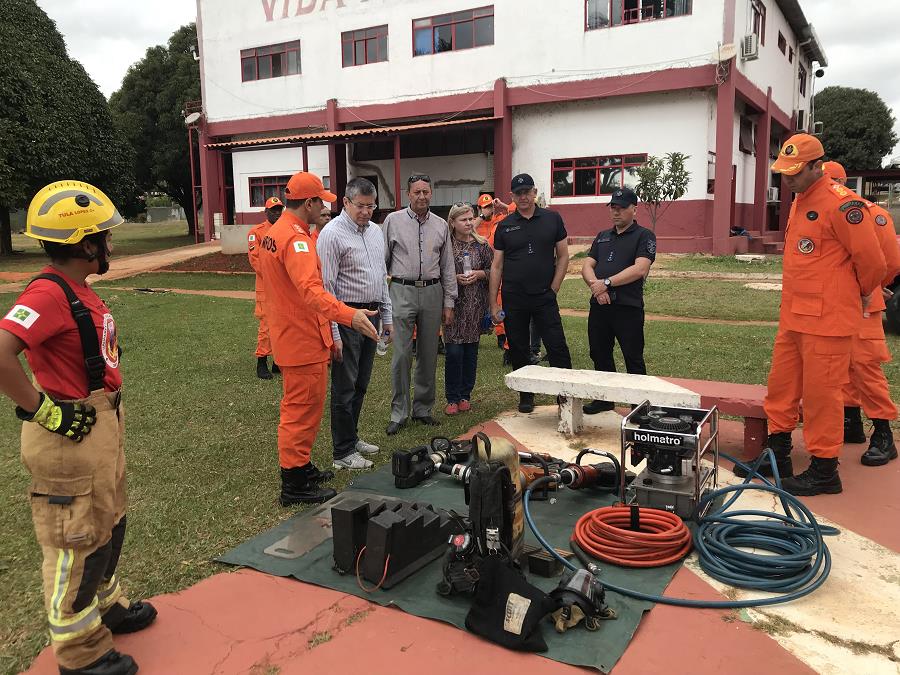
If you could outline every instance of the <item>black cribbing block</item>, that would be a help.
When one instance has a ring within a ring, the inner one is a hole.
[[[361,571],[364,577],[374,583],[378,583],[382,579],[387,555],[392,553],[392,545],[398,538],[394,533],[404,526],[406,520],[400,515],[392,511],[386,511],[369,520],[366,542],[366,549],[361,566]]]
[[[369,505],[365,502],[346,501],[331,508],[331,513],[334,550],[334,568],[343,575],[354,570],[356,559],[360,551],[365,544],[367,527],[369,516]]]

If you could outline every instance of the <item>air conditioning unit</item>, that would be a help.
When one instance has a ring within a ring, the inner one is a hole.
[[[806,132],[806,110],[802,109],[795,110],[796,122],[796,131]]]
[[[779,202],[779,188],[775,187],[768,187],[767,190],[767,202]]]
[[[759,59],[759,37],[755,34],[749,34],[744,36],[741,43],[741,58],[745,61]]]

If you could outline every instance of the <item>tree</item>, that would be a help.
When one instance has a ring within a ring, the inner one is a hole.
[[[134,167],[137,184],[144,191],[163,191],[184,209],[187,217],[189,234],[193,234],[195,226],[192,205],[192,187],[190,163],[183,109],[185,102],[201,99],[199,65],[194,59],[190,47],[197,44],[195,24],[190,24],[177,29],[170,38],[167,46],[156,46],[148,49],[143,59],[130,67],[119,90],[110,97],[110,105],[114,116],[133,148],[138,159]]]
[[[820,138],[825,148],[828,158],[841,163],[848,169],[877,169],[882,167],[882,158],[892,151],[899,139],[893,129],[895,120],[891,111],[877,93],[864,89],[835,86],[829,86],[817,94],[814,99],[815,121],[823,123],[823,132]]]
[[[106,100],[79,62],[69,58],[64,41],[55,24],[38,6],[34,0],[0,0],[0,153],[0,254],[12,253],[9,209],[26,206],[31,196],[48,183],[64,179],[83,180],[100,187],[116,204],[126,200],[133,190],[130,167],[133,163],[129,146],[114,125]]]
[[[639,181],[635,188],[635,192],[648,211],[651,225],[651,230],[655,232],[658,220],[673,202],[684,195],[690,182],[690,173],[685,167],[685,163],[689,156],[679,152],[667,153],[664,157],[649,156],[645,164],[637,169],[637,174]]]

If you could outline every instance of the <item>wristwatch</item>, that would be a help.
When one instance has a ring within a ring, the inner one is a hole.
[[[604,278],[603,281],[604,285],[608,288],[610,288],[612,286],[611,279],[609,278]]]

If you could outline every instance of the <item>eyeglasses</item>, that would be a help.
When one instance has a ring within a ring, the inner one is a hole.
[[[415,182],[419,181],[423,181],[431,185],[432,181],[430,176],[426,174],[414,174],[409,176],[408,181],[408,186]]]
[[[365,211],[373,211],[377,208],[377,204],[359,204],[352,201],[348,199],[349,203],[358,209]]]

